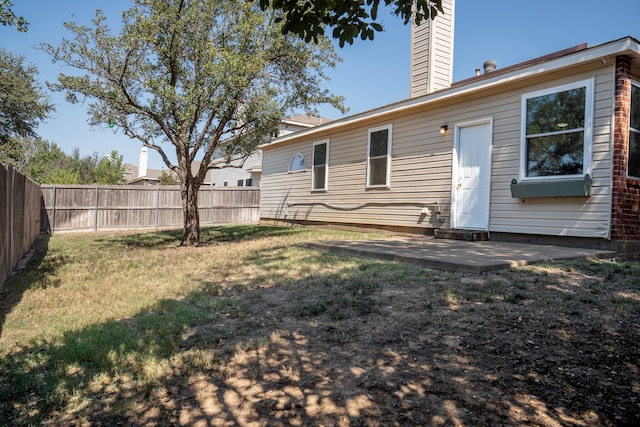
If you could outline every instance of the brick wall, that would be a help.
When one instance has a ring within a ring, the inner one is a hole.
[[[613,135],[613,179],[611,240],[640,240],[640,180],[627,177],[627,167],[629,144],[629,123],[631,107],[631,61],[629,57],[620,56],[616,58],[616,80]]]

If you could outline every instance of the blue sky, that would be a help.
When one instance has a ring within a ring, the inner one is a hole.
[[[454,82],[471,77],[486,59],[494,59],[500,68],[586,42],[591,46],[627,36],[640,38],[640,28],[637,23],[640,10],[640,0],[557,0],[553,2],[522,0],[457,0],[455,15]],[[384,12],[380,18],[386,32],[376,34],[374,41],[356,41],[354,45],[336,48],[343,60],[335,69],[328,72],[332,79],[326,85],[334,94],[345,96],[350,115],[408,98],[409,94],[409,44],[410,28],[403,25],[400,19]],[[25,17],[30,23],[29,33],[20,33],[10,27],[0,27],[0,47],[26,57],[28,63],[39,68],[39,77],[46,91],[45,81],[55,81],[58,74],[72,72],[59,64],[53,64],[49,56],[33,46],[43,42],[57,45],[67,34],[62,22],[71,20],[85,24],[90,23],[96,9],[102,9],[115,27],[119,27],[121,11],[131,6],[129,0],[14,0],[14,12]],[[125,162],[137,164],[140,143],[113,131],[105,125],[103,129],[92,129],[87,124],[87,117],[83,105],[69,105],[60,93],[51,93],[51,99],[57,110],[37,131],[41,137],[57,144],[68,154],[77,146],[83,156],[96,152],[106,155],[115,149],[124,156]],[[160,169],[164,167],[159,155],[149,152],[149,167]],[[324,117],[339,118],[341,113],[333,108],[321,107],[320,112]],[[165,150],[171,152],[171,146],[167,144]]]

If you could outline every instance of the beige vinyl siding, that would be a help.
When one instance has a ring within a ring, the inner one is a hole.
[[[435,20],[424,20],[419,27],[412,23],[410,82],[410,96],[415,97],[449,87],[452,79],[453,43],[453,13],[451,1],[446,0],[442,3],[445,10],[445,14],[439,14]]]
[[[412,35],[410,77],[410,96],[414,97],[423,95],[427,93],[428,82],[428,67],[429,63],[428,59],[429,45],[431,34],[429,30],[431,24],[426,22],[424,26],[416,27],[412,24]]]
[[[436,42],[433,43],[434,50],[431,59],[434,65],[432,69],[432,84],[430,88],[433,91],[446,88],[450,86],[452,81],[454,41],[454,29],[452,5],[450,1],[444,0],[442,5],[445,9],[445,14],[439,14],[434,22],[434,34]]]
[[[418,115],[394,121],[391,174],[391,188],[366,189],[366,173],[368,128],[390,124],[383,121],[371,126],[360,126],[340,134],[328,135],[330,142],[328,187],[325,193],[310,193],[310,173],[284,173],[284,166],[296,152],[310,152],[311,140],[276,149],[279,154],[272,156],[270,149],[263,162],[262,217],[274,219],[293,219],[326,222],[335,222],[367,225],[374,224],[432,228],[435,224],[435,218],[425,218],[420,222],[422,205],[435,202],[448,203],[451,178],[450,174],[451,148],[450,143],[434,144],[426,152],[424,136],[427,132],[439,136],[438,129],[432,124],[429,132],[425,131],[427,125]],[[317,203],[313,205],[291,206],[283,210],[279,205]],[[367,203],[376,204],[351,210],[347,210]],[[424,153],[416,155],[416,148],[421,146]],[[333,209],[318,203],[328,203],[338,209]],[[396,145],[397,138],[403,142],[400,146]]]
[[[492,198],[490,208],[490,231],[499,232],[566,236],[607,238],[609,234],[610,219],[611,163],[611,122],[614,91],[613,70],[607,67],[595,73],[579,74],[527,88],[519,92],[515,98],[514,110],[509,119],[505,114],[504,120],[496,116],[494,120],[494,135],[492,189]],[[522,200],[511,198],[509,183],[518,176],[521,138],[519,113],[521,94],[590,78],[594,78],[594,120],[592,154],[592,196],[588,198],[582,197],[527,199]]]
[[[455,125],[491,118],[493,123],[491,190],[489,231],[498,232],[608,238],[611,195],[611,128],[613,97],[613,67],[604,67],[594,72],[577,73],[571,70],[554,78],[537,79],[537,85],[526,87],[509,87],[510,91],[464,98],[455,103],[447,102],[414,109],[409,113],[392,112],[368,122],[329,130],[323,133],[264,148],[262,188],[262,218],[300,220],[352,224],[398,226],[429,229],[449,226]],[[593,184],[591,197],[550,198],[521,200],[510,196],[510,181],[519,176],[521,143],[521,94],[591,78],[595,81],[592,169]],[[367,136],[368,129],[393,123],[390,189],[366,189]],[[311,172],[287,173],[289,162],[298,151],[304,154],[309,168],[313,141],[330,138],[328,189],[325,193],[310,193]],[[435,214],[421,215],[421,207],[436,202],[441,205],[442,224]],[[439,127],[448,123],[449,132],[440,136]],[[341,209],[332,209],[319,203],[325,203]],[[376,204],[350,210],[366,203]],[[287,207],[287,203],[304,205]]]

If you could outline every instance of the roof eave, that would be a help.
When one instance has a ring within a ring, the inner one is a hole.
[[[627,37],[585,49],[543,62],[534,64],[503,73],[490,74],[480,79],[472,79],[466,84],[459,84],[430,94],[393,103],[317,126],[273,139],[269,143],[259,146],[263,149],[268,149],[285,143],[289,143],[321,133],[330,131],[387,115],[419,108],[437,101],[448,100],[467,95],[474,92],[502,86],[518,80],[538,75],[554,72],[565,68],[599,60],[604,62],[618,55],[629,55],[640,60],[640,42],[632,37]]]

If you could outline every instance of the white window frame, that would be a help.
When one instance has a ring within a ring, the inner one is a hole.
[[[290,173],[294,173],[303,172],[307,171],[307,164],[306,157],[301,152],[297,152],[291,159],[289,166],[288,172]],[[304,168],[302,169],[292,169],[293,162],[297,159],[299,155],[304,161]]]
[[[390,188],[392,143],[392,135],[393,125],[391,124],[380,126],[368,129],[367,158],[366,188]],[[387,152],[385,156],[371,157],[371,137],[373,133],[384,130],[388,130]],[[371,184],[371,160],[383,158],[386,157],[386,178],[384,184]]]
[[[583,177],[587,174],[591,175],[592,165],[593,121],[594,111],[594,83],[593,79],[588,79],[537,91],[523,94],[521,100],[521,143],[519,180],[525,181],[575,179],[578,175]],[[576,175],[560,175],[531,177],[527,175],[528,168],[527,161],[527,100],[533,98],[585,87],[585,107],[583,153],[583,169],[582,174]]]
[[[311,192],[323,192],[327,191],[328,186],[329,164],[329,157],[330,139],[324,139],[313,143],[312,151],[311,180]],[[325,144],[326,144],[325,161],[324,167],[325,171],[324,176],[324,185],[320,188],[316,188],[316,177],[315,154],[315,146]]]

